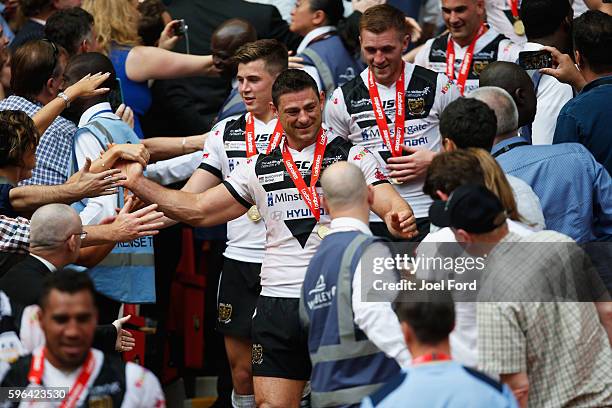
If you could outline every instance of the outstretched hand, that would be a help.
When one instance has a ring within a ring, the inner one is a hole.
[[[120,169],[128,178],[120,183],[125,187],[129,189],[135,182],[137,182],[138,178],[142,177],[144,168],[140,162],[136,161],[131,161],[121,160],[115,163],[115,168]]]
[[[82,196],[89,198],[114,194],[116,193],[121,181],[126,180],[126,176],[122,174],[120,169],[112,169],[97,173],[90,173],[91,162],[90,158],[86,158],[83,168],[69,178],[67,184],[75,183],[77,191],[83,192]]]
[[[553,76],[559,81],[573,86],[579,92],[586,85],[586,81],[570,56],[562,53],[553,47],[544,47],[541,49],[551,53],[553,61],[553,68],[542,68],[539,72],[543,74]]]
[[[389,158],[387,168],[390,172],[389,177],[400,183],[404,183],[413,181],[422,178],[426,175],[427,169],[436,153],[428,150],[413,148],[415,147],[402,146],[403,150],[410,154],[402,156]]]
[[[385,218],[385,222],[388,229],[393,236],[403,239],[411,239],[417,236],[418,232],[416,223],[416,219],[411,209],[407,209],[397,212],[388,213]]]
[[[80,80],[67,88],[64,92],[69,98],[71,101],[77,98],[84,98],[103,94],[109,92],[111,88],[98,88],[110,77],[110,73],[105,73],[88,74]]]
[[[139,210],[132,212],[134,201],[132,197],[129,197],[111,225],[115,233],[113,240],[119,242],[126,242],[146,236],[158,234],[158,229],[163,226],[163,222],[159,222],[165,215],[161,212],[156,211],[158,204],[152,204]]]
[[[131,315],[128,315],[116,320],[112,323],[117,330],[117,336],[115,346],[115,350],[119,352],[127,352],[132,350],[135,346],[135,340],[132,333],[127,330],[122,329],[123,324],[127,322],[131,317]]]

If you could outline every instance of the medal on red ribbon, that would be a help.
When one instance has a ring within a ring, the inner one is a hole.
[[[282,153],[283,161],[291,179],[298,190],[303,200],[309,208],[317,221],[320,221],[320,205],[319,198],[316,191],[316,184],[320,176],[322,169],[322,163],[327,141],[327,137],[324,133],[322,127],[317,135],[313,161],[311,167],[311,171],[310,186],[307,186],[298,168],[293,159],[288,147],[287,143],[284,143]]]
[[[92,351],[90,350],[79,374],[75,382],[70,389],[65,399],[61,403],[60,408],[72,408],[76,407],[78,401],[83,392],[87,389],[87,385],[95,367],[95,360]],[[46,349],[44,347],[40,353],[33,354],[28,375],[29,382],[35,384],[42,385],[42,380],[44,369],[44,357]]]
[[[258,150],[256,146],[256,139],[255,134],[254,121],[252,113],[247,113],[246,118],[245,134],[246,150],[246,154],[247,158],[257,154]],[[267,155],[275,148],[279,145],[282,138],[283,132],[282,126],[279,120],[277,118],[277,123],[271,136],[269,142],[266,152]]]
[[[394,136],[392,139],[386,119],[379,93],[378,88],[371,70],[368,70],[368,87],[370,98],[375,116],[376,122],[383,140],[393,157],[397,157],[402,156],[402,147],[404,143],[405,107],[405,75],[404,64],[402,63],[401,75],[396,82],[396,92],[395,103],[396,111],[394,129]]]
[[[519,13],[519,0],[509,0],[512,15],[514,20],[513,25],[514,30],[517,35],[521,36],[525,35],[525,29],[524,24],[521,19]]]
[[[483,23],[480,27],[476,36],[472,41],[467,50],[461,65],[459,74],[457,80],[457,85],[460,91],[461,95],[463,95],[465,86],[469,73],[472,62],[475,46],[477,41],[486,31],[486,27]],[[447,47],[446,74],[450,80],[454,80],[455,62],[455,58],[454,43],[451,36],[449,36]]]

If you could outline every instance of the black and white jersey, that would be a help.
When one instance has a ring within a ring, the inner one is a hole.
[[[404,145],[437,152],[441,150],[441,138],[439,132],[439,116],[448,104],[460,96],[455,84],[444,75],[411,64],[405,63],[405,124]],[[327,105],[326,112],[326,120],[331,134],[350,140],[354,144],[367,147],[376,157],[384,174],[387,175],[386,162],[392,155],[383,140],[375,118],[367,86],[369,69],[367,67],[360,75],[343,86],[336,89]],[[398,192],[411,206],[416,217],[427,217],[431,199],[422,192],[423,180],[393,186]],[[377,84],[384,111],[390,132],[394,137],[395,104],[396,90],[395,83],[389,87]],[[381,221],[375,214],[371,214],[370,221]]]
[[[247,161],[245,135],[246,118],[244,114],[236,118],[231,118],[221,121],[213,127],[205,143],[202,162],[199,168],[208,171],[223,180],[237,167]],[[244,262],[262,263],[264,254],[265,234],[265,226],[262,221],[252,222],[246,214],[227,223],[227,247],[224,254],[228,258]],[[266,124],[254,117],[254,125],[257,150],[265,153],[271,135],[277,122],[275,118]]]
[[[299,298],[301,286],[310,260],[322,240],[317,232],[321,225],[328,226],[330,222],[329,216],[321,207],[321,216],[318,222],[296,188],[285,167],[282,156],[282,144],[269,154],[260,154],[247,160],[246,165],[239,166],[224,182],[231,194],[246,207],[256,204],[266,226],[266,237],[265,254],[261,271],[262,296]],[[368,184],[375,185],[388,182],[373,155],[365,147],[355,146],[341,138],[328,134],[328,141],[322,163],[323,169],[336,162],[347,161],[356,165],[361,169]],[[299,151],[288,148],[295,163],[304,178],[306,185],[310,185],[310,171],[316,143]],[[316,191],[321,198],[323,192],[318,182]]]
[[[517,62],[518,56],[523,47],[512,42],[504,36],[490,27],[482,36],[477,39],[474,49],[473,58],[464,89],[465,95],[479,87],[479,74],[491,63],[497,61]],[[446,74],[446,63],[449,32],[439,36],[429,40],[425,43],[415,58],[415,64],[440,73]],[[462,47],[453,42],[455,53],[455,80],[459,73],[461,68],[461,64],[468,49],[469,45]]]

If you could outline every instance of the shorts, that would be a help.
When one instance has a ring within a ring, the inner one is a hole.
[[[391,234],[388,229],[384,222],[371,222],[369,226],[373,234],[373,235],[386,238],[394,242],[421,242],[430,231],[430,223],[429,218],[424,217],[422,218],[416,218],[416,224],[418,232],[417,236],[409,240],[398,239]]]
[[[306,381],[310,379],[311,371],[311,365],[307,342],[307,333],[300,323],[299,312],[299,298],[280,298],[260,296],[253,322],[253,331],[252,366],[253,376],[273,377]]]
[[[260,282],[260,276],[261,264],[244,262],[231,259],[224,257],[223,268],[220,279],[217,300],[218,311],[217,326],[217,330],[225,335],[240,337],[250,339],[251,337],[251,328],[253,315],[261,289]]]

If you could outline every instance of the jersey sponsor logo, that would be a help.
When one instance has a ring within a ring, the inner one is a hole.
[[[442,87],[441,92],[442,94],[446,94],[451,88],[454,84],[454,81],[449,79],[447,83]]]
[[[261,167],[262,169],[266,169],[276,167],[282,164],[282,159],[278,159],[276,160],[266,160],[261,162]]]
[[[224,141],[224,149],[227,150],[238,150],[242,151],[246,150],[246,143],[243,139],[242,141]]]
[[[485,51],[481,51],[479,52],[474,54],[474,59],[487,59],[491,60],[495,59],[495,51],[491,51],[487,52]]]
[[[371,102],[369,98],[361,98],[363,99],[355,100],[351,100],[350,102],[352,110],[353,109],[361,108],[367,106],[371,106]]]
[[[234,169],[236,165],[235,160],[233,159],[228,159],[229,172],[230,171],[231,173]]]
[[[206,159],[208,158],[210,154],[208,153],[203,153],[203,158]]]
[[[431,87],[427,86],[420,90],[407,90],[406,93],[406,97],[409,98],[414,98],[427,96],[431,91]]]
[[[432,50],[431,51],[431,56],[434,57],[443,57],[445,60],[446,58],[446,50],[442,49],[434,49]]]
[[[386,181],[387,179],[387,177],[383,174],[379,168],[377,168],[375,172],[375,178],[380,181]]]
[[[289,219],[289,220],[293,219],[314,218],[314,216],[309,208],[299,208],[297,209],[287,209],[285,212],[286,216],[285,219]],[[324,215],[326,214],[325,210],[322,206],[320,209],[320,215]]]
[[[280,221],[283,219],[283,215],[282,211],[275,211],[271,213],[271,219],[275,221]]]
[[[252,364],[262,364],[263,360],[263,348],[261,344],[253,344],[252,349]]]
[[[258,180],[261,185],[263,185],[281,182],[284,180],[284,172],[282,171],[281,171],[273,173],[260,175],[258,176]]]
[[[118,381],[116,381],[111,383],[94,386],[90,388],[89,393],[90,397],[106,396],[114,394],[121,392],[121,387]]]
[[[373,126],[365,129],[361,132],[362,140],[364,141],[368,141],[366,140],[380,138],[380,131],[377,126]],[[421,132],[426,131],[430,125],[427,123],[417,123],[419,124],[405,126],[404,130],[406,135],[412,135]],[[395,131],[390,130],[391,134],[393,135]],[[409,144],[406,140],[404,144]]]
[[[444,73],[446,70],[446,63],[433,62],[429,64],[429,69],[430,69],[436,72],[440,72]],[[444,54],[444,58],[446,58],[445,52]]]
[[[310,310],[315,310],[331,306],[336,294],[336,285],[332,285],[332,286],[328,288],[323,275],[320,275],[317,281],[315,288],[308,292],[308,297],[306,300],[308,306]]]
[[[299,192],[293,193],[283,192],[277,193],[269,192],[267,196],[267,201],[268,207],[271,207],[278,203],[285,203],[297,201],[301,201],[301,197]]]

